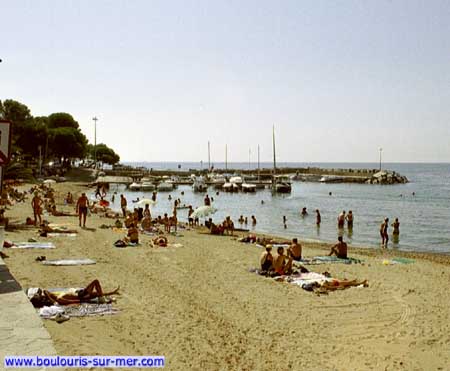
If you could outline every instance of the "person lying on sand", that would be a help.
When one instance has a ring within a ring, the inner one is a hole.
[[[44,221],[41,226],[40,233],[41,236],[45,237],[47,234],[48,233],[77,233],[77,230],[65,228],[66,227],[50,227],[48,221]]]
[[[76,304],[80,304],[84,302],[88,302],[96,298],[102,298],[113,295],[117,294],[120,288],[120,286],[114,290],[109,292],[105,292],[104,293],[99,281],[96,279],[82,289],[77,289],[71,290],[67,292],[53,293],[46,290],[40,292],[31,298],[31,301],[35,307],[39,307],[42,302],[49,302],[52,304],[67,305]]]
[[[56,210],[56,205],[53,205],[51,208],[51,214],[54,216],[77,216],[79,215],[75,214],[59,211]]]
[[[339,258],[343,259],[347,259],[347,244],[343,241],[343,237],[339,235],[338,239],[338,243],[333,246],[332,247],[330,252],[328,255],[330,256],[334,254],[335,255]]]
[[[164,236],[158,236],[152,240],[153,246],[166,247],[167,247],[168,243],[168,239]]]

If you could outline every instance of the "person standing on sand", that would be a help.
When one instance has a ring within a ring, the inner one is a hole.
[[[36,225],[37,221],[38,218],[39,220],[39,225],[42,224],[42,216],[41,218],[42,212],[42,206],[43,202],[41,198],[40,197],[38,192],[35,192],[34,196],[31,202],[31,205],[33,209],[34,219],[34,225]]]
[[[347,222],[347,226],[350,231],[353,227],[353,215],[352,210],[349,210],[349,211],[346,217]]]
[[[86,223],[87,210],[88,210],[89,203],[88,198],[87,198],[85,193],[82,193],[82,194],[79,198],[76,205],[76,209],[79,217],[79,226],[84,228]],[[83,219],[83,225],[81,224],[82,222],[82,217]]]
[[[345,211],[345,210],[341,212],[343,213],[340,213],[337,220],[338,222],[338,227],[339,229],[343,229],[344,227],[346,214],[345,216]]]
[[[380,234],[382,241],[381,243],[383,247],[387,247],[389,239],[388,233],[389,219],[387,218],[385,218],[383,223],[380,226]]]
[[[124,197],[122,193],[120,196],[121,200],[121,208],[124,219],[126,217],[127,205],[127,201],[125,197]]]
[[[316,209],[316,226],[319,227],[320,227],[321,221],[321,215],[319,209]]]

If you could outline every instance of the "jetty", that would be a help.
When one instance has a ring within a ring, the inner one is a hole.
[[[286,167],[284,168],[277,168],[277,174],[289,176],[291,181],[331,183],[352,183],[378,185],[385,185],[404,184],[410,181],[404,176],[394,171],[373,169],[329,168],[310,167],[302,168],[296,168]],[[207,176],[212,173],[206,169],[179,169],[175,170],[163,169],[150,169],[142,167],[134,167],[121,165],[109,170],[103,170],[97,178],[96,183],[120,183],[128,186],[134,182],[140,182],[143,178],[147,179],[156,184],[168,179],[175,185],[193,185],[193,180],[192,175],[205,177],[205,182],[208,186],[215,184]],[[263,168],[258,170],[238,169],[214,169],[213,174],[221,174],[229,177],[238,174],[246,179],[246,183],[255,184],[260,187],[269,187],[272,183],[273,169],[269,168]]]

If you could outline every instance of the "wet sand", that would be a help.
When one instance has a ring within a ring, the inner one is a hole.
[[[116,306],[122,312],[112,316],[72,319],[62,324],[44,321],[59,355],[162,355],[166,357],[166,368],[170,370],[385,370],[446,370],[450,364],[450,260],[448,256],[404,253],[369,249],[350,249],[350,256],[364,260],[363,264],[335,264],[315,266],[311,269],[318,272],[328,271],[336,278],[369,280],[369,288],[353,288],[319,296],[293,285],[277,282],[248,272],[248,268],[257,266],[262,251],[254,245],[241,244],[231,237],[210,236],[193,231],[179,231],[184,236],[168,238],[173,243],[180,243],[184,247],[154,248],[149,247],[150,237],[141,236],[141,246],[122,249],[114,248],[112,243],[123,235],[98,227],[102,224],[112,224],[113,220],[92,215],[86,225],[96,230],[81,230],[76,217],[49,217],[50,222],[73,224],[79,231],[77,238],[37,238],[43,241],[53,241],[58,248],[51,250],[5,250],[11,257],[4,260],[22,287],[82,287],[97,277],[106,290],[121,286]],[[47,259],[72,258],[89,258],[97,260],[97,265],[72,267],[56,267],[44,266],[33,260],[40,255],[46,255]],[[80,183],[56,184],[58,209],[74,211],[62,205],[62,197],[69,190],[78,194],[86,188]],[[15,221],[24,221],[27,216],[32,216],[29,198],[26,203],[13,206],[7,215]],[[6,239],[23,242],[38,235],[34,229],[6,232]],[[303,244],[305,257],[324,255],[330,248],[325,244]],[[381,260],[393,256],[413,257],[417,261],[408,265],[383,265]]]

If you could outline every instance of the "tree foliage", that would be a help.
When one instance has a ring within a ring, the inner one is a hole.
[[[13,122],[12,131],[13,152],[21,158],[29,158],[36,159],[39,153],[39,145],[41,148],[41,153],[46,156],[48,160],[52,159],[63,160],[67,163],[76,158],[82,159],[89,154],[93,159],[93,146],[88,145],[88,141],[85,135],[81,132],[78,122],[68,113],[61,112],[53,113],[48,116],[32,117],[29,107],[15,100],[8,99],[0,102],[0,116]],[[104,144],[99,144],[97,147],[97,157],[98,161],[109,164],[116,164],[121,158],[110,148]]]
[[[112,149],[105,144],[101,143],[102,144],[97,144],[97,146],[91,145],[88,146],[88,151],[91,158],[94,159],[95,157],[95,147],[96,149],[96,153],[97,161],[103,163],[111,165],[113,165],[117,164],[120,160],[120,156]]]
[[[48,116],[48,127],[51,129],[66,127],[77,129],[79,128],[79,124],[78,123],[70,114],[62,112],[58,112],[60,113],[54,113]]]

